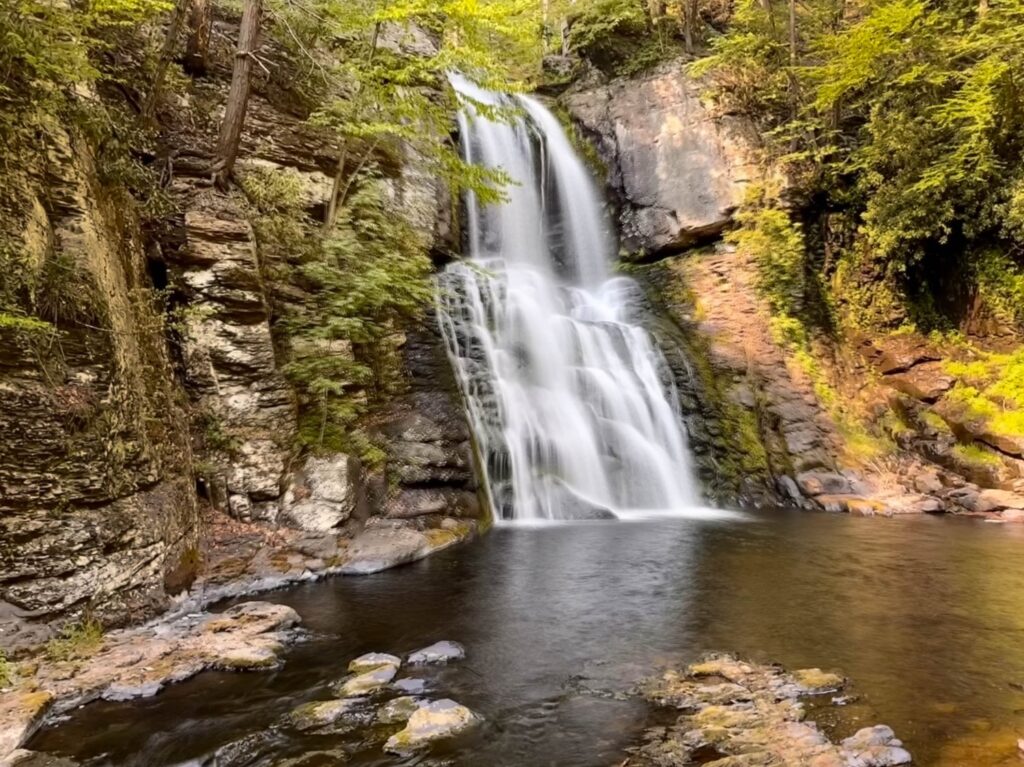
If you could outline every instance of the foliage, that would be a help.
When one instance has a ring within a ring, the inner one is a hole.
[[[977,445],[957,444],[952,448],[952,452],[955,458],[960,462],[969,466],[988,467],[996,467],[1000,466],[1002,462],[998,455],[991,451]]]
[[[805,288],[804,271],[804,239],[799,227],[793,223],[787,212],[766,202],[759,192],[755,192],[751,202],[736,215],[737,228],[727,235],[727,240],[753,257],[757,268],[757,288],[777,315],[792,316],[800,315]]]
[[[0,648],[0,689],[8,687],[14,683],[15,675],[15,670],[13,665],[7,658],[5,651]]]
[[[85,616],[81,620],[64,626],[59,635],[45,644],[45,653],[50,662],[62,662],[86,658],[96,652],[102,645],[104,633],[102,625],[96,620],[89,616]]]
[[[305,446],[315,449],[339,448],[352,439],[351,431],[370,404],[385,397],[399,385],[399,348],[404,324],[419,317],[432,294],[430,279],[431,264],[420,238],[394,208],[381,181],[372,175],[361,181],[343,209],[337,226],[323,242],[320,250],[298,268],[310,288],[311,299],[288,323],[295,355],[285,370],[301,391],[306,418],[300,437]],[[364,453],[369,444],[355,446]],[[368,398],[357,392],[370,392]]]
[[[921,321],[935,321],[943,309],[920,292],[942,290],[923,279],[937,270],[952,270],[965,256],[984,295],[1008,311],[1020,293],[1019,269],[1006,270],[1008,256],[1019,251],[1024,221],[1024,174],[1018,161],[1024,143],[1024,111],[1019,108],[1024,70],[1024,1],[1014,0],[930,4],[917,0],[872,0],[852,6],[827,0],[795,4],[796,26],[790,30],[787,3],[739,2],[729,32],[712,42],[712,55],[694,67],[709,76],[720,98],[753,114],[770,128],[770,151],[821,209],[842,211],[856,219],[856,231],[846,250],[867,253],[875,273],[919,303]],[[834,269],[836,260],[826,261],[816,268]]]

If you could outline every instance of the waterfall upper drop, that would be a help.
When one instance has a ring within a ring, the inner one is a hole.
[[[614,250],[608,222],[590,173],[577,156],[556,118],[537,101],[526,96],[510,97],[488,92],[458,76],[451,79],[463,102],[460,124],[464,157],[468,162],[503,171],[514,181],[504,189],[506,202],[482,206],[472,193],[466,197],[469,259],[451,264],[438,281],[439,322],[466,401],[494,511],[499,519],[527,520],[620,517],[645,512],[682,510],[699,504],[671,373],[648,332],[632,322],[639,290],[634,281],[609,274]],[[520,108],[521,116],[501,123],[479,113],[474,104]]]

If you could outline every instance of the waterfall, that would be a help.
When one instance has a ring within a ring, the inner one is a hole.
[[[504,171],[514,182],[505,187],[506,202],[482,206],[471,192],[466,197],[469,259],[452,263],[438,279],[438,318],[469,414],[494,512],[499,521],[617,518],[690,509],[698,503],[672,375],[651,336],[634,322],[640,289],[632,280],[610,273],[615,246],[601,200],[589,172],[577,156],[557,119],[534,98],[490,93],[455,75],[452,81],[464,104],[459,117],[464,157],[469,163]],[[521,116],[505,121],[491,120],[476,108],[477,104],[515,109]]]

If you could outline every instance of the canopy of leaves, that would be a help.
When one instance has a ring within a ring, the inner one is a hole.
[[[1024,80],[1024,2],[1020,0],[982,0],[977,6],[956,0],[929,4],[918,0],[869,0],[852,4],[841,0],[811,0],[796,4],[795,62],[791,60],[788,7],[780,2],[742,0],[729,33],[714,41],[712,56],[696,65],[696,72],[709,74],[722,98],[756,115],[772,132],[772,152],[804,181],[805,191],[826,208],[848,211],[859,221],[856,250],[870,255],[872,262],[910,287],[924,269],[943,270],[993,246],[1008,256],[1003,262],[1019,273],[1024,217],[1024,166],[1019,162],[1024,145],[1024,114],[1021,85]]]

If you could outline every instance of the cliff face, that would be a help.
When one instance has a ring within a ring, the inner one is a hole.
[[[188,584],[194,570],[197,514],[192,485],[190,449],[182,400],[172,377],[160,307],[146,269],[147,253],[137,225],[123,199],[98,183],[89,142],[54,128],[45,162],[25,170],[22,217],[9,219],[11,241],[21,245],[24,284],[40,284],[54,325],[43,332],[6,327],[0,335],[0,422],[4,435],[0,448],[0,626],[4,643],[33,638],[32,622],[73,613],[91,604],[100,618],[114,619],[145,612]]]
[[[760,154],[757,133],[749,119],[724,113],[703,95],[704,86],[686,73],[683,62],[675,60],[642,75],[608,80],[591,70],[560,97],[584,135],[592,140],[607,170],[607,184],[621,224],[625,257],[653,264],[632,268],[652,299],[648,325],[662,343],[677,378],[691,442],[709,496],[724,503],[788,503],[864,514],[928,512],[970,513],[1008,522],[1024,516],[1024,441],[1008,407],[1019,361],[1004,323],[984,328],[974,319],[965,328],[969,340],[927,338],[917,333],[872,332],[840,325],[822,329],[797,346],[786,334],[785,318],[776,315],[762,289],[763,269],[750,252],[716,241],[736,224],[733,216],[751,185],[786,186],[784,177]],[[813,223],[821,213],[808,206],[793,212]],[[981,306],[971,316],[989,316]],[[809,247],[827,247],[810,239]]]
[[[373,466],[364,466],[356,455],[327,450],[307,456],[296,444],[301,409],[285,367],[297,353],[287,325],[293,309],[312,299],[296,276],[302,242],[268,243],[259,234],[260,213],[239,186],[224,194],[211,187],[207,168],[230,78],[236,19],[218,18],[207,75],[180,85],[159,110],[156,145],[144,147],[148,162],[159,168],[165,210],[141,228],[126,187],[96,171],[91,140],[52,128],[47,155],[20,180],[26,191],[2,223],[19,261],[32,269],[31,282],[53,292],[53,331],[0,324],[0,553],[0,646],[15,647],[44,640],[61,624],[88,614],[108,624],[141,619],[189,586],[215,552],[208,541],[210,514],[227,514],[242,524],[299,530],[302,568],[335,566],[348,540],[365,528],[390,527],[406,549],[395,554],[377,540],[363,546],[376,563],[412,558],[466,534],[484,513],[477,497],[468,429],[430,313],[403,330],[401,393],[371,416],[367,431],[384,453]],[[236,172],[243,188],[250,177],[295,179],[302,205],[292,213],[297,232],[313,235],[327,205],[340,148],[332,135],[310,126],[300,100],[290,88],[287,58],[269,42],[263,54],[273,66],[257,73]],[[383,183],[390,199],[438,256],[450,253],[457,228],[449,193],[412,155],[387,158]],[[292,564],[283,556],[256,574],[292,577]],[[351,343],[313,351],[352,356]],[[238,540],[263,536],[235,531]]]
[[[619,204],[619,218],[623,247],[636,258],[651,259],[717,238],[730,222],[732,214],[743,201],[746,187],[762,177],[756,158],[757,134],[750,122],[740,117],[719,113],[702,96],[702,84],[682,74],[682,61],[669,62],[644,75],[607,81],[584,79],[563,96],[563,103],[573,118],[593,140],[609,172],[607,181]]]

